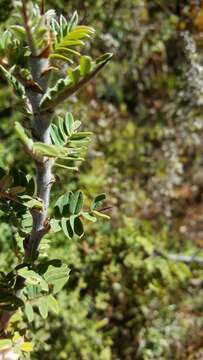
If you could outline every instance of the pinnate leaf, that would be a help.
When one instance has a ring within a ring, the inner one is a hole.
[[[70,210],[71,214],[78,214],[82,208],[83,204],[83,195],[81,191],[77,191],[71,195],[70,202]]]

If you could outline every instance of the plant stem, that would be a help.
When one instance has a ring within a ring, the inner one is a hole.
[[[45,12],[45,0],[42,0],[41,3],[41,14],[43,15]]]
[[[37,196],[43,201],[43,210],[34,209],[31,211],[33,222],[32,230],[30,236],[24,240],[25,260],[33,256],[31,255],[36,255],[41,239],[50,229],[47,219],[52,179],[52,160],[44,158],[42,162],[35,161],[37,190]],[[40,114],[39,105],[43,94],[37,93],[31,89],[26,89],[26,94],[31,104],[34,116],[33,119],[33,132],[34,140],[40,141],[46,144],[50,144],[50,129],[53,113],[49,111]],[[42,72],[48,67],[48,59],[40,58],[36,56],[37,54],[31,31],[29,26],[29,22],[26,4],[26,0],[22,0],[22,14],[28,42],[32,55],[30,59],[30,66],[33,80],[40,85],[44,92],[46,90],[48,81],[46,77],[41,76]],[[11,317],[16,311],[4,311],[0,319],[0,334],[4,335],[9,321]],[[17,291],[18,296],[21,291]]]
[[[53,160],[44,157],[42,161],[35,161],[36,174],[37,196],[43,201],[43,210],[33,209],[31,213],[33,220],[33,227],[28,242],[25,247],[25,254],[27,258],[33,255],[37,252],[41,239],[49,230],[49,225],[47,219],[51,187],[52,183],[52,168]],[[27,94],[31,104],[34,113],[33,124],[33,135],[36,140],[50,145],[50,128],[53,115],[53,111],[48,111],[41,114],[39,110],[39,105],[43,95],[35,92],[31,90],[27,90]],[[43,72],[48,66],[48,58],[31,57],[30,64],[33,80],[40,85],[44,92],[46,91],[47,85],[47,79],[41,76]]]
[[[43,204],[43,211],[35,210],[32,211],[33,223],[32,231],[30,237],[29,241],[30,245],[28,248],[29,255],[32,255],[33,252],[37,251],[38,247],[43,236],[48,232],[49,228],[48,224],[46,222],[48,212],[50,193],[52,182],[52,160],[47,159],[43,162],[35,162],[36,169],[37,189],[37,196],[42,200]],[[43,131],[41,131],[41,135],[40,140],[48,145],[50,142],[50,138],[49,134],[50,128],[50,124],[47,129]],[[35,123],[36,126],[36,120]]]

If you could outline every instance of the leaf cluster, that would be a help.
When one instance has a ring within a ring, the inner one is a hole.
[[[109,217],[101,211],[101,206],[106,198],[105,194],[101,194],[96,197],[93,202],[89,210],[89,211],[83,208],[84,204],[84,197],[82,191],[72,192],[66,193],[60,196],[56,202],[54,209],[54,218],[50,221],[51,229],[55,232],[62,230],[66,236],[70,239],[75,235],[81,238],[84,233],[83,220],[87,220],[91,222],[96,222],[98,217],[109,219]]]

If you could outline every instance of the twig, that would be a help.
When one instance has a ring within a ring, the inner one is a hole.
[[[162,253],[162,252],[157,250],[157,251],[154,252],[155,257],[156,256],[160,256],[165,259],[168,260],[170,260],[176,262],[183,262],[187,264],[195,263],[199,264],[203,264],[203,257],[199,257],[194,255],[190,255],[176,254],[168,254]]]
[[[203,258],[201,257],[193,256],[178,254],[169,254],[168,257],[168,259],[174,261],[178,261],[183,262],[187,264],[194,263],[203,264]]]
[[[42,0],[41,3],[41,15],[44,15],[45,11],[45,0]]]
[[[65,90],[58,95],[55,100],[54,100],[45,108],[40,111],[41,113],[45,112],[54,108],[58,105],[76,92],[97,75],[109,61],[109,60],[101,64],[93,71],[86,77],[73,86]]]

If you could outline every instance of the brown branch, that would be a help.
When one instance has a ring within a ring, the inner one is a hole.
[[[41,0],[41,15],[44,15],[45,11],[45,0]]]
[[[27,38],[29,45],[31,51],[33,56],[37,56],[36,49],[33,39],[31,31],[29,24],[29,21],[27,11],[26,0],[22,0],[22,14],[24,22],[25,30],[26,30]]]

